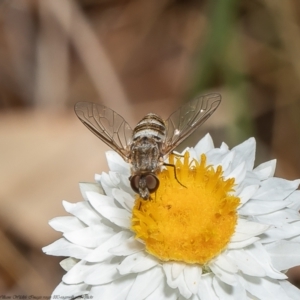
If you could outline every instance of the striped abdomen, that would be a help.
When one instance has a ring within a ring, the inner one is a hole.
[[[139,138],[140,137],[147,136],[151,136],[155,137],[159,141],[163,141],[165,138],[166,133],[166,129],[165,125],[163,121],[158,115],[151,113],[149,113],[140,121],[134,129],[133,132],[133,141]]]
[[[133,131],[133,140],[131,146],[131,154],[130,158],[132,165],[132,174],[143,174],[155,172],[159,169],[160,165],[161,150],[164,139],[165,141],[166,130],[165,125],[162,119],[158,116],[154,114],[150,113],[145,116],[136,126]]]

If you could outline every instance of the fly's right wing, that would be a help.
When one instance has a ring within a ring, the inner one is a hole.
[[[207,94],[194,99],[188,102],[182,106],[177,110],[165,121],[166,127],[166,138],[162,149],[163,155],[166,155],[173,151],[178,145],[190,135],[210,117],[218,107],[221,101],[221,96],[217,93],[213,93],[211,94]]]
[[[125,160],[129,159],[130,153],[130,146],[132,139],[132,134],[133,132],[129,124],[119,114],[103,105],[87,102],[79,102],[75,105],[74,109],[77,116],[86,127],[105,143],[119,154]]]

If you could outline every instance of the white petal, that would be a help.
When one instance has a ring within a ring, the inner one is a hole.
[[[230,173],[224,178],[226,180],[230,178],[234,178],[235,180],[235,184],[238,184],[244,180],[246,173],[246,167],[245,162],[243,162],[239,165]]]
[[[103,207],[102,206],[101,211],[102,216],[109,220],[116,225],[122,228],[126,229],[130,229],[131,227],[131,214],[127,211],[123,209],[114,208],[108,207]]]
[[[130,176],[130,164],[125,162],[123,158],[120,155],[113,151],[107,151],[106,153],[106,157],[109,168],[111,171],[126,175]]]
[[[263,243],[269,243],[283,239],[289,239],[294,237],[300,235],[300,223],[299,221],[297,222],[293,222],[292,224],[288,224],[278,225],[277,227],[273,227],[268,230],[261,238]]]
[[[286,280],[281,280],[283,281],[279,281],[279,282],[281,286],[289,297],[291,298],[289,299],[300,299],[300,289],[299,289]]]
[[[228,153],[219,149],[213,149],[206,153],[206,159],[207,157],[206,164],[208,165],[212,165],[215,170],[216,170],[218,165],[222,165],[222,163],[228,154]]]
[[[60,262],[60,266],[66,271],[68,271],[73,267],[79,262],[79,260],[72,257],[69,257],[65,259]]]
[[[135,196],[136,194],[132,189],[130,185],[130,183],[129,176],[127,176],[119,174],[120,184],[119,182],[118,189],[123,191],[129,194],[133,199],[137,198]]]
[[[113,202],[114,201],[112,198],[95,193],[91,192],[87,193],[89,201],[94,208],[98,212],[104,217],[116,225],[123,228],[130,228],[131,226],[130,221],[131,217],[131,213],[130,213],[126,210],[125,209],[117,208]],[[111,198],[111,203],[110,201]]]
[[[92,286],[91,290],[89,294],[89,299],[102,300],[116,300],[127,299],[128,294],[135,280],[136,276],[131,274],[130,275],[124,276],[110,283],[102,285]]]
[[[111,289],[112,282],[109,283],[100,285],[91,286],[89,295],[87,296],[89,300],[90,299],[100,299],[103,297],[104,293],[106,297],[110,297],[107,299],[112,299],[110,298],[113,294],[112,293],[112,287]],[[124,299],[126,299],[125,297]],[[128,295],[128,292],[127,293]]]
[[[199,296],[197,295],[199,294],[192,294],[192,296],[188,299],[191,300],[200,300]],[[179,295],[177,299],[178,300],[185,300],[188,298],[186,298],[180,294]]]
[[[125,256],[130,255],[137,252],[142,251],[145,249],[145,245],[138,241],[133,237],[131,237],[125,241],[120,245],[114,248],[110,249],[110,251],[109,252],[115,255],[120,256]]]
[[[129,194],[123,191],[124,190],[117,189],[113,189],[112,192],[112,194],[114,198],[119,204],[129,212],[132,213],[132,211],[134,204],[135,199]]]
[[[240,249],[252,244],[257,241],[261,239],[258,237],[251,237],[253,238],[249,238],[249,239],[237,242],[230,242],[227,247],[229,249]]]
[[[290,238],[289,241],[293,242],[300,243],[300,235],[298,235],[298,236]]]
[[[178,286],[178,289],[180,293],[183,297],[187,298],[187,299],[191,297],[192,293],[188,287],[185,280],[184,275],[184,273],[182,272],[175,281],[176,281],[176,285]]]
[[[239,283],[236,286],[228,285],[220,279],[216,277],[214,277],[213,282],[213,286],[215,291],[219,298],[219,299],[224,300],[228,299],[229,300],[236,299],[241,300],[245,300],[247,299],[246,292],[243,286]]]
[[[300,209],[300,190],[297,190],[295,191],[284,200],[290,203],[288,206],[288,207],[293,209],[297,211],[299,211]]]
[[[208,273],[204,275],[203,274],[199,285],[199,289],[198,294],[201,300],[206,300],[219,299],[215,293],[213,285],[213,279],[214,275],[212,273]]]
[[[109,250],[119,245],[123,242],[128,240],[128,238],[132,235],[130,232],[122,231],[118,233],[113,235],[91,252],[90,253],[89,255],[85,257],[85,260],[89,262],[100,262],[105,260],[114,256]]]
[[[154,292],[149,295],[146,299],[147,300],[156,300],[160,299],[167,300],[178,300],[178,296],[179,292],[178,291],[171,288],[167,285],[165,280],[162,280],[162,281],[154,291]]]
[[[250,276],[244,274],[244,275],[240,276],[240,279],[247,291],[249,291],[251,294],[259,299],[285,300],[291,300],[287,295],[280,285],[278,280],[274,280],[266,278],[262,278]]]
[[[239,209],[239,213],[242,215],[258,215],[270,213],[284,208],[289,204],[285,202],[287,201],[278,201],[268,200],[270,201],[264,200],[255,200],[251,199],[251,201],[249,201]]]
[[[75,217],[73,216],[64,216],[60,217],[56,217],[49,221],[49,225],[54,229],[57,231],[64,232],[68,232],[73,231],[87,227],[86,226],[86,225]]]
[[[222,253],[216,257],[214,261],[214,265],[215,264],[220,268],[221,268],[226,271],[230,273],[234,273],[238,272],[238,270],[237,266],[234,261],[229,257],[228,257],[227,253]]]
[[[256,142],[254,138],[250,138],[238,146],[237,146],[232,149],[235,153],[235,158],[233,162],[233,168],[237,167],[239,165],[243,162],[246,162],[246,169],[248,170],[252,170],[253,168],[255,158]]]
[[[242,189],[240,193],[237,195],[240,199],[240,201],[242,205],[246,203],[255,193],[258,190],[259,186],[260,185],[251,185]]]
[[[233,236],[232,236],[230,241],[231,243],[236,242],[240,242],[245,240],[249,240],[247,239],[251,238],[251,234],[250,237],[247,233],[243,233],[235,232]],[[256,234],[252,235],[255,236],[255,235]]]
[[[64,256],[73,257],[78,259],[82,259],[88,255],[92,250],[87,248],[76,245],[69,242],[64,238],[62,238],[43,248],[43,252],[49,255],[60,256]]]
[[[294,191],[298,188],[300,181],[300,180],[297,180],[291,181],[280,178],[272,177],[262,182],[262,185],[255,194],[254,193],[253,199],[260,200],[271,200],[276,201],[285,199],[287,197]]]
[[[87,285],[85,284],[68,285],[62,282],[55,288],[55,289],[52,294],[51,299],[60,299],[58,298],[65,299],[71,299],[75,297],[89,293],[89,289]]]
[[[234,152],[229,152],[225,154],[222,160],[222,163],[221,163],[224,174],[224,176],[228,176],[228,175],[232,170],[232,162],[234,158]]]
[[[208,264],[213,273],[222,281],[228,284],[229,285],[233,286],[237,285],[238,281],[237,282],[237,277],[235,274],[227,272],[224,270],[220,268],[213,262],[212,262]]]
[[[111,192],[113,188],[117,188],[118,186],[118,182],[116,185],[112,180],[111,176],[108,174],[104,172],[101,174],[100,181],[101,179],[101,184],[104,190],[106,195],[110,197],[112,197],[112,193]],[[114,177],[113,179],[115,179]]]
[[[255,219],[259,222],[276,226],[281,225],[288,223],[290,223],[296,221],[300,221],[300,215],[297,210],[296,212],[294,209],[288,209],[287,208],[267,214],[256,216],[257,217]]]
[[[115,186],[119,186],[120,182],[120,178],[119,174],[115,172],[109,171],[109,173],[110,179],[114,187]]]
[[[85,201],[89,200],[87,198],[86,192],[91,191],[98,192],[96,193],[104,194],[104,190],[103,189],[99,183],[94,183],[82,182],[78,184],[82,195]]]
[[[164,275],[161,267],[154,267],[154,268],[138,274],[134,283],[130,290],[126,300],[140,300],[144,299],[148,296],[160,285],[162,280],[164,279]]]
[[[257,236],[264,232],[271,227],[268,225],[261,224],[256,222],[252,222],[239,218],[238,223],[236,227],[235,232],[231,239],[232,242],[241,241],[247,239],[254,236]]]
[[[220,149],[225,150],[229,150],[229,146],[224,142],[223,141],[220,147]]]
[[[242,249],[238,250],[233,250],[228,252],[228,256],[232,258],[235,262],[240,270],[245,274],[252,276],[262,277],[266,276],[266,274],[264,269],[255,259]]]
[[[171,262],[166,262],[162,264],[163,268],[164,271],[167,278],[167,282],[172,282],[173,280],[172,271],[172,267],[173,263]],[[176,286],[173,286],[168,283],[169,286],[173,288],[176,288]]]
[[[62,279],[64,283],[69,284],[78,284],[84,282],[85,279],[87,275],[97,268],[98,268],[100,264],[89,265],[88,266],[84,260],[82,260],[79,262],[64,275]]]
[[[245,186],[254,185],[261,185],[261,181],[260,180],[255,173],[251,171],[247,171],[246,174],[246,176],[243,183],[242,184],[245,188]]]
[[[189,298],[192,294],[192,293],[189,289],[185,281],[184,275],[182,271],[185,270],[181,268],[181,266],[176,263],[172,262],[168,262],[163,264],[163,269],[167,278],[167,284],[172,288],[178,288],[181,295],[182,295],[187,298]],[[175,264],[174,269],[174,274],[178,277],[174,278],[173,276],[173,264]]]
[[[170,287],[174,289],[177,288],[178,284],[177,284],[176,280],[181,273],[182,272],[176,272],[175,275],[177,275],[175,279],[172,273],[173,266],[174,262],[166,262],[164,263],[163,264],[163,269],[167,278],[167,282]],[[183,269],[180,270],[183,271]]]
[[[86,193],[88,200],[94,209],[99,212],[99,207],[105,206],[108,207],[117,207],[115,203],[114,202],[114,198],[91,191],[90,191]]]
[[[95,285],[106,284],[116,280],[123,276],[117,271],[118,262],[104,262],[100,264],[99,264],[97,268],[93,269],[94,270],[88,273],[86,277],[85,276],[84,282],[91,285]]]
[[[151,255],[147,255],[144,259],[137,262],[136,263],[136,264],[132,266],[132,272],[142,272],[151,268],[158,265],[159,263],[159,262],[156,258]]]
[[[287,241],[277,241],[279,242],[272,243],[265,246],[266,249],[269,254],[273,264],[275,268],[281,271],[284,270],[300,265],[300,243],[291,242]]]
[[[233,236],[231,238],[230,242],[232,243],[244,241],[249,239],[250,238],[252,237],[248,235],[249,234],[235,232]]]
[[[101,181],[101,177],[103,177],[99,174],[95,174],[94,178],[96,182],[100,184],[102,187]]]
[[[94,210],[89,203],[85,201],[83,202],[74,203],[70,203],[66,201],[63,201],[63,205],[66,211],[75,216],[80,220],[86,224],[89,225],[93,225],[100,224],[101,222],[102,217],[96,212]]]
[[[212,139],[210,135],[211,134],[206,134],[196,145],[194,148],[198,156],[198,157],[203,153],[205,153],[214,148],[214,144]]]
[[[263,163],[258,166],[253,170],[255,174],[259,177],[260,180],[264,180],[270,177],[273,177],[275,172],[276,164],[276,159],[275,159],[267,162]]]
[[[184,269],[184,275],[185,281],[189,290],[194,294],[198,293],[199,283],[200,282],[202,273],[202,269],[200,266],[196,265],[186,265],[186,266]]]
[[[106,240],[112,236],[113,232],[112,228],[108,227],[103,224],[101,225],[96,225],[70,232],[66,232],[63,236],[68,240],[73,243],[80,246],[84,246],[89,248],[93,248],[97,247],[101,244]]]
[[[287,276],[284,274],[275,269],[273,265],[272,264],[270,257],[266,250],[261,244],[260,242],[257,242],[253,244],[244,249],[244,251],[250,255],[264,268],[266,275],[272,278],[277,279],[287,279]]]
[[[149,255],[148,255],[144,252],[140,252],[133,254],[126,257],[121,263],[118,267],[120,274],[137,273],[139,273],[147,270],[150,269],[159,264],[159,263],[153,256]]]
[[[184,263],[177,262],[173,262],[172,265],[172,278],[175,279],[180,275],[186,266],[186,264]]]
[[[96,211],[100,213],[102,216],[118,226],[124,228],[130,228],[130,222],[131,214],[126,210],[121,208],[117,208],[113,202],[114,201],[112,198],[91,192],[89,192],[88,195],[89,201]],[[102,196],[105,201],[101,202],[101,201]],[[112,202],[109,202],[109,199],[112,199]]]

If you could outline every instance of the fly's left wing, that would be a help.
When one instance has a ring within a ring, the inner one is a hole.
[[[86,127],[105,143],[123,157],[124,161],[128,159],[130,154],[130,146],[132,139],[132,130],[129,124],[121,116],[111,109],[103,105],[87,102],[79,102],[75,105],[74,109],[77,116]]]
[[[167,131],[165,140],[162,151],[164,156],[168,154],[172,151],[185,139],[190,135],[211,116],[218,107],[221,101],[221,95],[217,93],[211,93],[192,100],[188,102],[182,106],[177,110],[167,119],[165,123]]]

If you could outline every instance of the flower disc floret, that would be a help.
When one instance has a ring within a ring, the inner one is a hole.
[[[165,261],[171,260],[192,263],[204,264],[217,255],[225,248],[234,232],[237,221],[237,208],[239,204],[239,198],[233,195],[234,178],[224,180],[221,166],[215,167],[206,165],[206,157],[203,153],[199,162],[195,160],[189,161],[189,153],[185,152],[184,159],[170,156],[170,163],[176,166],[177,180],[174,175],[174,168],[168,167],[159,174],[160,186],[156,193],[152,195],[152,199],[148,201],[138,198],[133,210],[132,227],[136,233],[136,237],[142,239],[145,243],[147,252]]]

